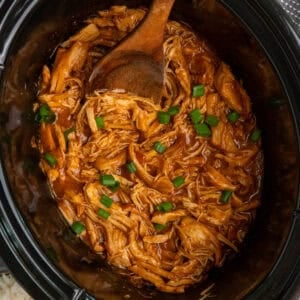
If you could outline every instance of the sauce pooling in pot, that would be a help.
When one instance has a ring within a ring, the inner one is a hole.
[[[164,44],[165,70],[165,82],[163,96],[160,103],[119,90],[110,91],[104,90],[86,94],[85,88],[89,75],[95,64],[109,48],[114,46],[138,25],[145,15],[145,10],[114,6],[110,10],[98,12],[98,16],[88,19],[88,25],[61,45],[57,52],[53,67],[44,66],[36,110],[36,118],[40,123],[40,134],[37,145],[41,155],[40,166],[47,176],[58,206],[73,230],[89,247],[127,275],[135,285],[152,284],[161,291],[173,293],[183,292],[189,286],[204,280],[212,267],[222,265],[230,252],[237,252],[248,230],[260,201],[259,189],[262,173],[262,157],[259,131],[252,113],[250,99],[240,82],[236,80],[229,66],[220,60],[203,39],[199,37],[187,26],[174,21],[168,21]]]

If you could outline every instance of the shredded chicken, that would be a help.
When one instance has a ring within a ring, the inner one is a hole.
[[[115,6],[90,18],[86,26],[59,47],[53,66],[44,66],[41,78],[39,102],[35,109],[41,120],[38,143],[41,156],[40,166],[47,176],[53,193],[57,199],[58,206],[72,228],[89,247],[136,282],[150,283],[163,292],[182,293],[187,287],[204,280],[211,268],[221,266],[230,252],[237,252],[255,215],[255,210],[260,204],[260,182],[262,175],[262,158],[260,140],[250,139],[257,122],[251,111],[250,98],[229,67],[219,59],[203,38],[199,37],[186,25],[173,21],[168,22],[165,34],[164,50],[165,62],[165,80],[163,94],[160,104],[154,104],[151,100],[119,90],[99,90],[87,95],[85,85],[92,68],[105,53],[108,47],[113,47],[139,24],[146,14],[146,9],[129,9],[123,6]],[[160,124],[158,112],[169,112],[171,107],[176,112],[170,116],[170,124]],[[206,126],[212,133],[205,136],[198,132],[193,121]],[[193,87],[203,85],[204,95],[193,95]],[[55,117],[52,121],[45,119],[45,105]],[[202,115],[201,120],[194,121],[190,114],[196,110]],[[239,116],[234,121],[228,117],[233,111]],[[75,222],[82,224],[80,232],[73,227]],[[108,183],[102,180],[108,176],[113,183]],[[209,117],[213,117],[216,124],[209,123]]]

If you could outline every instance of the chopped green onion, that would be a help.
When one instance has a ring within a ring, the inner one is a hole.
[[[233,124],[239,120],[240,116],[240,114],[239,113],[235,111],[231,111],[227,116],[227,118],[229,121],[229,122]]]
[[[77,235],[82,233],[85,229],[85,227],[81,222],[77,221],[75,222],[71,225],[72,232],[73,231],[76,235],[77,233]]]
[[[198,136],[205,137],[210,137],[211,135],[211,131],[207,124],[203,123],[204,124],[195,124],[194,127]]]
[[[55,156],[50,153],[45,153],[44,156],[44,158],[48,164],[52,167],[55,167],[57,163],[57,160]]]
[[[135,166],[134,162],[130,161],[132,162],[128,162],[130,163],[126,164],[126,167],[129,173],[134,173],[138,170],[136,170],[136,166]]]
[[[168,212],[174,209],[174,207],[172,203],[170,202],[163,202],[156,206],[156,209],[161,212]]]
[[[96,124],[97,124],[97,128],[101,129],[104,128],[104,121],[103,117],[99,116],[95,118]]]
[[[101,184],[108,187],[112,187],[116,185],[116,181],[114,177],[111,175],[102,174],[101,176],[100,174],[100,180]]]
[[[193,123],[196,124],[202,121],[203,120],[203,116],[199,109],[198,108],[194,109],[192,112],[191,111],[189,115]]]
[[[160,142],[158,141],[154,143],[153,147],[156,152],[160,154],[164,153],[166,151],[167,147],[163,144]]]
[[[167,225],[155,223],[153,225],[155,229],[155,230],[160,231],[161,231],[167,228]]]
[[[68,139],[69,134],[75,131],[76,130],[72,127],[73,128],[70,128],[64,131],[64,136],[67,143]]]
[[[51,112],[51,111],[48,105],[44,104],[40,106],[39,111],[40,116],[48,116]]]
[[[173,116],[179,113],[180,109],[180,107],[178,106],[173,106],[169,108],[168,113],[172,116]]]
[[[159,111],[157,114],[158,119],[160,124],[169,124],[171,119],[171,115],[167,112]]]
[[[215,116],[211,115],[207,115],[205,121],[206,123],[212,127],[217,126],[219,122],[219,119]]]
[[[232,191],[226,190],[224,190],[224,192],[223,190],[220,198],[220,202],[224,204],[228,203],[229,199],[230,200],[232,193]]]
[[[257,129],[256,129],[251,133],[250,138],[252,142],[258,142],[261,136],[261,130]]]
[[[120,185],[120,182],[118,181],[117,180],[113,186],[109,186],[108,188],[113,192],[115,192],[119,189]]]
[[[181,186],[183,183],[184,185],[185,179],[183,176],[179,176],[175,178],[172,180],[172,182],[175,188],[177,188]]]
[[[204,95],[205,93],[205,86],[201,84],[202,85],[197,85],[193,87],[193,97],[200,97]]]
[[[106,195],[102,195],[100,202],[105,206],[108,208],[110,208],[113,202],[113,200],[109,197]]]
[[[99,216],[105,219],[108,219],[110,215],[111,214],[107,211],[101,208],[100,208],[97,213],[98,215]]]
[[[42,104],[37,112],[35,116],[35,121],[39,122],[40,123],[52,123],[54,122],[56,118],[55,114],[51,111],[50,107],[46,104]]]

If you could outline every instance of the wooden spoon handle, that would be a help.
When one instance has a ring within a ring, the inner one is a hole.
[[[122,51],[139,51],[154,57],[155,59],[156,52],[161,50],[163,42],[165,27],[175,0],[153,0],[150,10],[147,16],[143,22],[140,26],[138,26],[137,30],[126,39],[126,41],[122,42],[117,48]]]

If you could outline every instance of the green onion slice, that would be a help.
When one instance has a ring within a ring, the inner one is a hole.
[[[155,229],[155,230],[160,231],[161,231],[167,228],[167,225],[155,223],[153,225]]]
[[[256,129],[251,133],[250,138],[252,142],[258,142],[261,137],[261,130],[257,129]]]
[[[198,108],[194,109],[192,112],[191,111],[189,115],[193,123],[196,124],[202,121],[203,120],[203,116],[199,109]]]
[[[45,153],[44,156],[44,158],[48,164],[52,167],[55,167],[57,163],[57,159],[56,158],[53,154],[49,153]]]
[[[100,176],[100,181],[102,185],[109,187],[114,187],[116,185],[116,181],[114,177],[112,175],[102,174]]]
[[[156,209],[161,212],[168,212],[174,209],[174,207],[173,203],[169,202],[163,202],[156,206]]]
[[[212,115],[207,115],[205,121],[206,123],[212,127],[217,126],[219,122],[219,120],[216,116]]]
[[[137,170],[135,165],[134,162],[130,161],[132,162],[127,163],[126,166],[127,169],[129,173],[135,173]]]
[[[232,191],[227,190],[223,190],[221,195],[220,200],[221,203],[226,204],[228,203],[231,197],[232,193]]]
[[[117,180],[113,186],[108,187],[112,192],[116,192],[119,188],[120,186],[120,182],[118,181]]]
[[[103,117],[99,116],[95,118],[96,123],[98,128],[100,129],[104,128],[104,121]]]
[[[37,112],[35,116],[35,121],[39,122],[40,123],[52,123],[54,122],[56,118],[55,114],[51,111],[50,107],[46,104],[42,104]]]
[[[45,104],[42,104],[39,109],[39,112],[40,116],[48,116],[51,112],[51,110],[49,106]]]
[[[100,208],[97,213],[98,215],[99,216],[105,219],[108,219],[110,215],[111,214],[107,211],[101,208]]]
[[[77,221],[75,222],[71,225],[72,232],[73,231],[76,235],[77,233],[77,235],[82,233],[85,229],[85,227],[81,222]]]
[[[171,115],[168,112],[160,111],[157,114],[158,120],[160,124],[169,124],[171,119]]]
[[[158,141],[154,143],[153,147],[156,152],[160,154],[164,153],[166,151],[167,147],[163,144],[160,142]]]
[[[178,106],[173,106],[169,108],[168,113],[172,116],[173,116],[179,113],[180,109],[180,107]]]
[[[203,123],[204,124],[195,124],[194,127],[198,136],[205,137],[210,137],[211,135],[212,134],[210,129],[207,124]]]
[[[201,84],[202,85],[197,85],[193,87],[193,97],[200,97],[204,95],[205,93],[205,86]]]
[[[172,180],[172,182],[175,188],[177,188],[181,186],[183,183],[184,185],[185,179],[183,176],[179,176],[175,178]]]
[[[110,208],[113,202],[113,200],[109,197],[106,195],[102,195],[101,199],[100,200],[101,203],[108,208]]]
[[[64,136],[66,141],[68,141],[68,138],[69,134],[75,131],[76,130],[72,127],[73,128],[70,128],[64,131]]]
[[[229,122],[233,124],[239,120],[240,116],[240,114],[239,113],[235,111],[231,111],[227,116],[227,118],[229,121]]]

